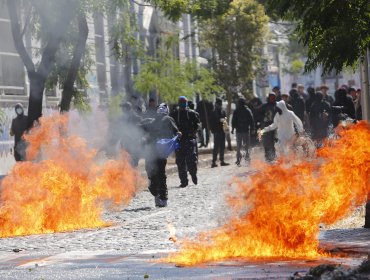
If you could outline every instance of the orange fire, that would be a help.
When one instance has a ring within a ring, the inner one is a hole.
[[[130,201],[136,192],[139,179],[138,173],[130,165],[127,156],[123,155],[119,161],[109,161],[102,165],[97,164],[94,159],[96,151],[88,148],[86,142],[79,137],[67,135],[68,116],[55,115],[48,118],[42,118],[39,125],[33,129],[26,137],[29,144],[27,151],[28,162],[17,163],[9,175],[1,181],[0,214],[0,237],[5,237],[34,234],[68,231],[77,229],[98,227],[110,225],[101,216],[106,206],[118,206],[126,204]]]
[[[367,123],[362,122],[347,130],[338,131],[340,138],[332,142],[328,142],[325,147],[317,152],[317,158],[311,161],[296,163],[291,159],[281,159],[276,165],[266,165],[256,174],[251,176],[245,181],[235,179],[236,193],[232,196],[228,197],[228,201],[236,217],[231,218],[230,222],[217,229],[202,233],[197,237],[198,241],[187,240],[182,243],[180,252],[169,255],[164,261],[173,262],[179,265],[192,265],[212,261],[234,258],[313,258],[327,254],[318,249],[319,223],[331,224],[345,216],[356,207],[366,202],[367,195],[370,190],[370,128]]]

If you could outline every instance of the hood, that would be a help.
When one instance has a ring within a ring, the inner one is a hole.
[[[280,110],[281,108],[281,110],[283,114],[288,111],[288,110],[286,106],[285,101],[279,101],[278,103],[277,101],[277,106]]]

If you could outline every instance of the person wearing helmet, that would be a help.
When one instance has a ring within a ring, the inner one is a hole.
[[[180,183],[180,187],[183,188],[188,186],[188,182],[187,173],[189,172],[191,176],[193,183],[196,185],[198,181],[197,176],[197,164],[198,160],[197,155],[197,148],[196,135],[199,128],[200,122],[198,114],[194,111],[188,108],[188,99],[184,96],[180,96],[178,100],[178,108],[171,113],[171,117],[175,120],[177,126],[182,134],[180,142],[180,149],[176,153],[176,163],[178,168],[178,172],[181,184]]]
[[[157,141],[161,139],[172,139],[176,134],[180,135],[179,131],[173,118],[169,116],[169,109],[166,103],[161,103],[157,108],[156,115],[148,121],[144,120],[145,124],[141,125],[146,133],[146,138],[145,167],[150,184],[148,188],[150,192],[155,198],[155,207],[167,207],[168,193],[166,179],[167,179],[165,170],[168,159],[163,157],[156,148]]]
[[[23,105],[19,103],[15,105],[16,118],[13,119],[11,124],[10,135],[15,137],[14,138],[14,157],[16,161],[24,161],[25,159],[25,143],[22,139],[23,134],[26,132],[27,128],[28,117],[24,114],[24,110]]]

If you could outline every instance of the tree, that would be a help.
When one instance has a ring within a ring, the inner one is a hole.
[[[370,45],[370,23],[369,0],[349,0],[345,1],[339,0],[308,1],[302,0],[265,0],[264,3],[268,12],[285,20],[293,21],[297,22],[296,33],[301,43],[308,47],[308,58],[305,65],[305,71],[312,71],[322,64],[324,74],[333,70],[340,72],[343,68],[348,66],[353,67],[364,57],[366,50]]]
[[[259,60],[267,29],[268,18],[265,14],[264,7],[254,0],[236,0],[231,3],[229,10],[224,14],[202,22],[201,27],[201,35],[207,46],[213,49],[214,53],[212,61],[212,66],[216,74],[216,78],[218,82],[226,91],[228,102],[228,113],[230,115],[232,98],[241,92],[246,96],[252,94],[251,87],[252,83]]]
[[[38,64],[34,63],[31,54],[26,49],[23,39],[25,27],[21,29],[19,17],[17,12],[20,4],[19,0],[8,0],[7,3],[11,24],[11,29],[14,41],[15,47],[21,58],[25,66],[30,83],[29,109],[28,112],[28,126],[31,127],[34,121],[38,119],[42,114],[42,99],[46,81],[52,69],[53,64],[55,60],[57,50],[66,33],[71,21],[75,14],[76,8],[76,1],[71,0],[50,2],[45,0],[34,0],[29,2],[30,6],[29,9],[34,9],[37,14],[42,25],[47,40],[43,42],[43,47],[41,51],[41,58]],[[53,5],[53,10],[49,8]]]
[[[147,96],[152,91],[156,92],[158,98],[163,101],[171,103],[176,102],[179,96],[183,95],[191,98],[196,93],[204,97],[208,96],[214,92],[221,90],[219,86],[216,85],[216,81],[211,71],[203,67],[198,67],[195,63],[190,61],[182,63],[174,56],[171,47],[168,46],[158,52],[156,57],[147,56],[139,74],[135,77],[134,82],[135,89]]]

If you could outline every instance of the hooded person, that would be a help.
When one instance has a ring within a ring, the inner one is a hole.
[[[228,166],[229,164],[224,161],[224,157],[225,145],[226,136],[224,128],[225,122],[227,123],[226,114],[225,110],[223,110],[222,105],[222,99],[217,97],[215,103],[215,107],[213,112],[212,112],[210,124],[211,128],[211,132],[213,133],[214,139],[213,156],[212,161],[211,168],[217,167],[216,161],[219,154],[220,164],[222,166]]]
[[[295,126],[300,134],[304,131],[302,121],[297,117],[293,111],[288,110],[284,101],[278,101],[277,104],[278,112],[275,116],[272,124],[266,127],[260,131],[260,135],[272,131],[277,130],[277,134],[279,149],[282,154],[286,154],[290,145],[294,139],[295,133]]]
[[[182,135],[180,142],[180,148],[176,152],[176,163],[178,168],[178,172],[180,180],[180,187],[183,188],[188,186],[188,178],[187,173],[189,172],[191,176],[193,183],[196,185],[198,181],[197,176],[197,164],[198,160],[197,153],[197,142],[196,138],[200,123],[199,116],[196,112],[188,108],[188,99],[184,96],[180,96],[178,100],[178,109],[175,109],[170,115],[175,121],[178,128]]]
[[[330,121],[331,108],[329,102],[325,101],[322,93],[317,91],[315,100],[312,105],[310,109],[310,123],[311,129],[312,139],[316,141],[317,146],[320,147],[324,139],[328,136],[328,132]]]
[[[150,192],[155,198],[155,207],[167,207],[168,193],[166,181],[167,177],[165,171],[167,160],[158,150],[156,147],[157,142],[162,139],[172,139],[176,134],[180,134],[174,119],[168,115],[169,111],[167,104],[161,103],[157,108],[156,115],[150,121],[146,121],[142,126],[144,130],[147,134],[146,141],[147,146],[145,158],[145,167],[150,184],[148,188]]]
[[[265,103],[261,106],[260,111],[262,117],[261,128],[267,127],[268,126],[272,124],[275,116],[277,112],[276,101],[276,97],[275,93],[272,92],[268,94],[267,103]],[[270,131],[272,132],[265,133],[263,136],[262,141],[264,149],[265,155],[265,159],[267,162],[271,162],[275,160],[276,155],[275,144],[275,131]]]
[[[28,123],[28,118],[24,113],[24,109],[22,105],[23,104],[17,103],[14,108],[17,116],[13,119],[11,124],[10,135],[15,137],[14,138],[14,157],[16,161],[24,161],[25,159],[25,149],[26,147],[25,142],[22,138],[23,134],[26,132]]]
[[[255,127],[254,118],[252,112],[248,107],[244,98],[240,98],[238,101],[238,105],[236,109],[233,113],[232,122],[232,135],[236,128],[237,153],[237,159],[236,164],[240,167],[241,157],[241,149],[243,148],[245,154],[244,157],[249,164],[250,160],[249,150],[250,146],[250,134],[254,132]]]

